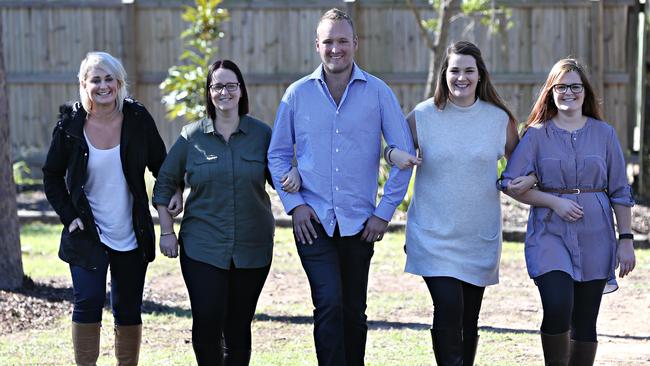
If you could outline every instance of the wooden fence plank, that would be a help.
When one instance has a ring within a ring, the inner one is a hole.
[[[0,1],[0,19],[9,30],[4,36],[7,75],[12,103],[10,113],[17,151],[41,151],[47,147],[53,116],[62,100],[77,98],[77,68],[86,51],[105,50],[122,59],[129,69],[129,79],[138,83],[130,92],[141,99],[158,120],[164,120],[165,113],[158,87],[169,67],[177,62],[182,49],[179,32],[186,27],[180,16],[187,1],[137,0],[132,6],[135,32],[128,30],[126,8],[119,0],[42,2],[38,1]],[[451,25],[451,39],[467,38],[476,42],[483,52],[497,87],[519,118],[525,118],[536,92],[551,66],[557,59],[570,55],[578,57],[590,67],[602,66],[605,110],[611,121],[631,120],[630,96],[635,78],[627,45],[632,34],[627,24],[629,9],[637,3],[630,0],[607,0],[599,3],[607,20],[603,25],[604,62],[594,60],[588,26],[593,4],[582,0],[547,1],[496,1],[512,7],[514,27],[503,34],[488,34],[484,26],[476,24],[471,29],[469,20],[460,18]],[[220,41],[218,57],[229,57],[239,64],[251,89],[252,111],[269,123],[273,120],[277,104],[287,85],[313,70],[320,62],[314,46],[316,24],[323,11],[335,5],[344,8],[340,1],[321,0],[293,3],[277,0],[260,1],[226,1],[232,19],[223,25],[227,37]],[[406,112],[421,100],[428,64],[428,51],[419,34],[412,15],[402,1],[379,1],[365,0],[355,5],[360,44],[357,60],[366,70],[383,78],[394,88]],[[169,145],[178,135],[178,122],[170,122],[170,127],[165,127],[165,140]],[[433,16],[433,9],[424,0],[419,3],[425,17]],[[47,122],[46,135],[30,134],[31,129],[42,127]]]

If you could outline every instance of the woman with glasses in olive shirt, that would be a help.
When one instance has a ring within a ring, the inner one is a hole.
[[[267,167],[266,153],[271,137],[271,128],[265,123],[247,115],[249,110],[247,90],[240,70],[231,60],[218,60],[209,69],[206,84],[206,101],[207,117],[185,126],[162,166],[154,190],[153,204],[157,206],[160,217],[161,231],[160,248],[162,253],[171,258],[179,255],[182,272],[189,294],[193,319],[192,334],[193,349],[199,365],[248,365],[251,352],[251,323],[259,296],[268,274],[272,257],[274,222],[270,201],[265,189],[265,182],[271,182]],[[184,177],[191,188],[177,241],[171,217],[166,210],[167,204],[177,187],[183,184]]]

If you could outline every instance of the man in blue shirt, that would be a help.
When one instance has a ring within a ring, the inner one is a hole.
[[[282,187],[281,178],[291,170],[294,151],[303,185],[296,194],[278,190],[285,209],[293,218],[294,233],[300,258],[310,284],[314,306],[315,342],[319,365],[363,365],[367,328],[365,311],[369,266],[374,250],[374,242],[382,239],[392,215],[407,191],[411,170],[392,168],[381,201],[376,206],[382,134],[388,145],[414,154],[412,138],[396,97],[384,82],[362,70],[353,61],[358,42],[351,19],[339,9],[331,9],[322,16],[317,27],[316,49],[323,63],[311,74],[293,83],[286,91],[279,106],[268,153],[269,167],[276,187]]]

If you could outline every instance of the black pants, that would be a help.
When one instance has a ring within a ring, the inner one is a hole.
[[[189,294],[193,319],[192,334],[192,340],[196,358],[199,365],[220,365],[222,357],[222,347],[226,348],[231,352],[249,352],[251,348],[251,324],[260,294],[270,269],[270,264],[262,268],[247,269],[235,268],[233,263],[229,271],[208,264],[191,259],[181,249],[180,258],[181,269]]]
[[[296,240],[298,253],[310,284],[312,299],[314,306],[314,336],[318,362],[320,366],[330,365],[335,366],[355,366],[364,365],[364,360],[367,329],[366,303],[369,268],[375,245],[361,240],[359,234],[349,237],[340,237],[337,227],[333,237],[329,237],[321,225],[312,220],[318,236],[311,244],[301,244]]]
[[[117,325],[137,325],[142,323],[141,316],[141,308],[147,263],[143,259],[139,249],[124,252],[118,251],[105,247],[105,253],[96,269],[91,270],[75,265],[70,265],[73,286],[74,304],[72,320],[78,323],[92,323],[101,322],[103,308],[106,298],[106,280],[109,267],[111,275],[111,286],[110,297],[113,316]]]
[[[434,307],[433,322],[433,328],[446,329],[460,329],[465,336],[475,336],[478,331],[478,320],[484,292],[485,288],[473,285],[451,277],[423,277],[431,295]]]
[[[574,281],[569,274],[561,271],[551,271],[534,279],[540,293],[544,313],[541,328],[542,332],[548,334],[559,334],[571,330],[571,338],[582,342],[597,342],[596,324],[604,287],[606,283],[606,279],[581,282]]]

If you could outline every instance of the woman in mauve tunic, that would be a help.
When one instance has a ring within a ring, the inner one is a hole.
[[[634,203],[630,187],[627,181],[624,157],[614,128],[602,120],[596,99],[582,66],[575,59],[564,59],[557,62],[550,72],[530,115],[523,138],[515,150],[502,177],[501,187],[506,188],[506,192],[522,202],[531,204],[526,240],[525,255],[529,276],[535,280],[540,293],[544,314],[541,330],[542,343],[546,365],[590,365],[594,362],[597,345],[596,322],[602,295],[617,288],[614,269],[620,263],[619,277],[623,277],[634,268],[635,262],[631,231],[631,207]],[[533,174],[537,176],[539,189],[516,195],[507,187],[513,179]],[[616,214],[618,230],[621,235],[617,245],[612,210]]]

